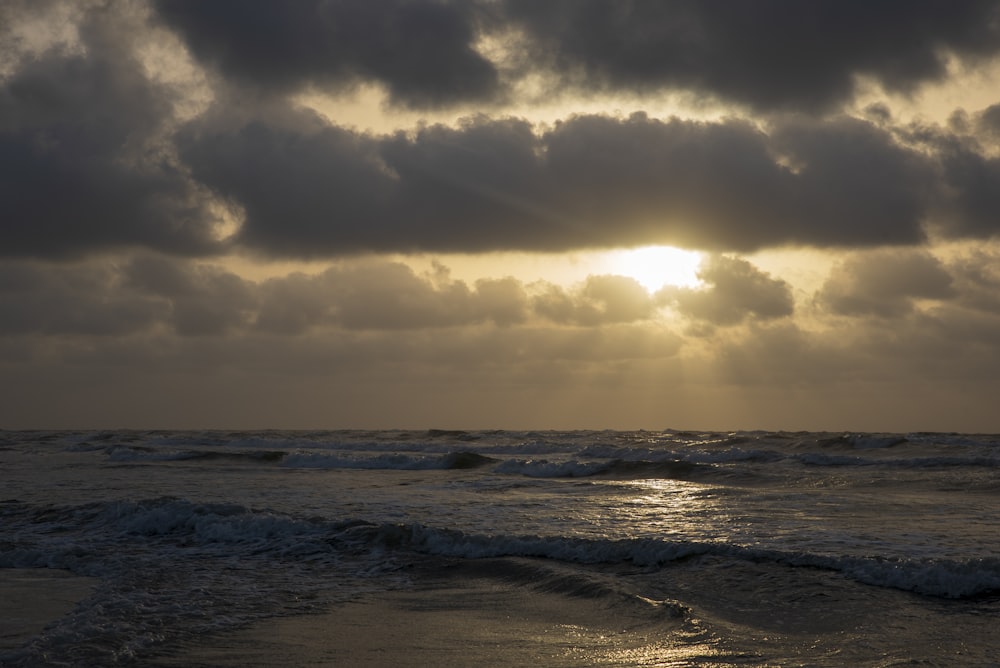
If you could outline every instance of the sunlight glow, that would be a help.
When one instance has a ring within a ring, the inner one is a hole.
[[[697,272],[703,258],[701,253],[668,246],[647,246],[638,248],[609,252],[606,256],[606,270],[612,273],[633,278],[650,291],[656,291],[666,285],[685,287],[691,287],[701,284]]]

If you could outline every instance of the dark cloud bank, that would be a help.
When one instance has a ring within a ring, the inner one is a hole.
[[[946,236],[985,238],[997,233],[1000,161],[980,147],[996,125],[992,109],[961,133],[940,128],[928,134],[837,114],[837,104],[850,100],[855,76],[872,76],[888,88],[906,90],[944,76],[944,57],[984,58],[999,48],[996,3],[788,3],[583,3],[301,2],[172,2],[157,2],[141,27],[167,26],[216,77],[216,102],[204,115],[181,122],[172,104],[175,89],[147,78],[111,2],[85,12],[78,29],[86,52],[58,47],[20,61],[0,89],[0,179],[7,223],[0,230],[0,252],[8,256],[60,257],[122,247],[141,247],[190,256],[229,252],[234,246],[281,257],[331,257],[363,252],[530,250],[545,251],[658,243],[721,251],[744,251],[791,245],[838,247],[918,244],[931,228]],[[525,73],[526,64],[487,59],[478,40],[503,34],[555,81],[596,92],[612,87],[648,91],[682,88],[778,115],[704,122],[577,115],[547,128],[502,115],[505,88]],[[384,84],[395,104],[418,107],[475,103],[500,115],[471,117],[458,127],[429,126],[407,134],[372,136],[331,124],[312,112],[287,107],[286,96],[306,89],[345,90],[364,81]],[[224,205],[243,217],[240,232],[224,243],[219,212]]]
[[[889,89],[907,91],[945,76],[947,54],[970,58],[992,55],[998,48],[998,7],[994,1],[891,0],[877,3],[777,0],[750,3],[704,2],[696,0],[587,0],[455,2],[393,0],[379,3],[320,0],[293,3],[223,0],[208,5],[197,0],[159,0],[154,4],[165,22],[179,31],[196,56],[225,75],[256,87],[284,91],[307,85],[343,87],[371,79],[386,85],[394,102],[412,106],[439,106],[459,102],[485,103],[502,99],[505,77],[517,77],[525,66],[548,73],[557,84],[586,90],[652,91],[677,88],[745,104],[760,110],[828,110],[851,96],[856,75],[872,77]],[[493,62],[476,49],[483,35],[517,39],[522,60],[513,63]]]
[[[188,127],[179,137],[180,154],[198,181],[244,208],[245,220],[237,242],[253,248],[291,256],[343,254],[362,251],[419,251],[562,250],[661,242],[706,249],[743,251],[790,244],[837,246],[917,243],[923,239],[923,226],[933,213],[936,161],[895,143],[891,136],[862,121],[844,118],[821,122],[778,123],[768,135],[741,119],[708,123],[678,120],[660,121],[638,114],[626,119],[579,115],[539,135],[525,120],[471,119],[458,129],[432,125],[413,134],[366,138],[329,125],[309,131],[256,121],[234,128],[227,122],[207,120]]]

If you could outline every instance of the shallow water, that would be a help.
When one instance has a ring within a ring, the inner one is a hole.
[[[143,663],[205,634],[232,630],[269,617],[319,613],[335,605],[417,585],[417,573],[442,569],[576,602],[596,599],[611,618],[625,616],[641,626],[662,624],[660,658],[668,645],[678,651],[662,665],[980,665],[1000,664],[1000,492],[1000,437],[950,434],[843,434],[809,433],[323,431],[319,432],[111,432],[0,432],[0,460],[5,480],[0,513],[0,567],[57,568],[100,579],[94,594],[23,647],[0,655],[2,665]],[[658,665],[647,653],[640,659],[620,656],[618,665]]]

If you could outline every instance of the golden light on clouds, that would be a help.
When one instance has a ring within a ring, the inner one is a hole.
[[[543,281],[562,286],[570,286],[581,283],[591,276],[614,275],[633,278],[651,293],[665,286],[694,287],[703,284],[697,274],[704,257],[703,253],[674,247],[653,245],[639,247],[556,254],[514,252],[471,255],[461,254],[440,254],[420,256],[386,256],[392,261],[405,263],[419,272],[429,271],[434,263],[447,267],[454,278],[472,283],[481,278],[496,278],[511,276],[526,283]]]

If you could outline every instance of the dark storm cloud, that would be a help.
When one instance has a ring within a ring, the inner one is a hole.
[[[679,89],[769,110],[827,110],[851,98],[858,75],[872,77],[890,90],[907,91],[946,75],[948,55],[970,58],[996,53],[1000,46],[997,5],[994,0],[969,0],[958,4],[936,0],[897,0],[875,3],[781,0],[748,3],[649,0],[452,2],[437,0],[397,0],[375,3],[312,0],[289,3],[237,0],[207,3],[194,0],[157,0],[154,4],[166,23],[176,29],[199,59],[218,68],[224,76],[260,88],[288,92],[308,86],[342,88],[364,80],[385,84],[394,102],[421,107],[490,100],[500,92],[500,68],[514,77],[540,71],[553,75],[560,84],[586,92],[605,91],[647,92]],[[517,32],[515,53],[496,63],[475,49],[481,36],[507,41]]]
[[[893,127],[888,108],[869,111],[876,124],[848,117],[772,116],[760,125],[731,117],[712,122],[652,119],[641,113],[625,118],[577,115],[545,128],[514,118],[471,117],[453,127],[426,124],[409,133],[376,136],[338,127],[315,113],[294,108],[283,96],[257,96],[220,84],[211,109],[177,129],[176,90],[150,74],[136,54],[155,32],[136,5],[96,1],[73,10],[78,46],[59,44],[35,53],[24,50],[0,84],[0,256],[68,258],[131,247],[191,256],[245,249],[270,257],[313,258],[379,252],[557,251],[661,243],[726,252],[785,246],[864,247],[921,243],[929,226],[943,236],[990,238],[1000,229],[1000,162],[986,148],[939,127],[918,140]],[[486,93],[461,81],[493,81],[469,63],[483,63],[472,47],[479,30],[494,31],[510,17],[541,42],[552,9],[509,3],[394,2],[388,3],[159,3],[157,15],[181,33],[197,56],[217,64],[222,73],[289,89],[328,76],[341,83],[375,78],[413,103]],[[600,60],[601,11],[625,27],[702,26],[683,39],[714,42],[714,27],[748,11],[743,6],[675,3],[578,3],[561,6],[571,26],[544,39],[580,38],[560,58],[591,52]],[[919,3],[899,18],[903,36],[888,32],[886,42],[901,48],[918,32],[938,47],[977,53],[986,23],[972,30],[970,17],[985,17],[987,10],[972,1],[939,17],[940,40],[931,39],[931,3]],[[831,29],[839,36],[852,12],[874,12],[879,26],[889,9],[836,9],[821,3],[818,17],[840,16]],[[985,138],[997,124],[989,108],[966,123]],[[781,4],[772,2],[740,20],[761,29]],[[220,242],[223,209],[243,218],[234,237]],[[788,5],[787,27],[804,18],[798,5]],[[12,22],[30,7],[22,3],[7,7]],[[409,41],[440,33],[440,39],[419,48]],[[863,51],[889,73],[869,44]],[[838,50],[831,61],[854,63]],[[249,45],[263,29],[259,52]],[[932,72],[917,66],[912,81]],[[329,41],[346,27],[351,36]]]
[[[78,27],[86,55],[55,48],[22,64],[14,74],[0,82],[0,204],[4,221],[0,228],[0,255],[69,256],[110,247],[147,246],[178,253],[204,253],[218,248],[212,238],[212,220],[192,183],[175,167],[170,165],[153,141],[161,122],[172,114],[166,93],[150,83],[114,33],[114,19],[96,10]]]
[[[996,236],[1000,230],[1000,160],[996,155],[1000,133],[1000,106],[995,105],[978,112],[971,113],[959,108],[952,113],[944,126],[918,120],[905,125],[886,129],[908,145],[916,148],[932,158],[938,175],[936,190],[928,193],[930,230],[937,236],[954,239],[958,238],[987,239]]]
[[[572,233],[558,211],[550,209],[551,188],[541,155],[544,146],[527,121],[510,119],[495,120],[481,117],[468,120],[457,129],[436,125],[424,128],[411,137],[399,133],[381,143],[380,152],[395,181],[393,217],[399,224],[389,231],[396,238],[417,247],[428,242],[443,250],[480,250],[561,245],[560,238]]]
[[[941,152],[943,183],[947,187],[940,203],[942,214],[941,230],[943,234],[954,237],[988,238],[996,235],[1000,229],[1000,158],[986,156],[974,148],[959,142],[950,142]]]
[[[181,133],[177,140],[182,156],[190,167],[194,177],[236,203],[245,211],[246,221],[240,234],[242,243],[276,255],[301,256],[346,253],[379,246],[373,243],[358,243],[353,237],[375,236],[388,249],[400,241],[392,239],[390,226],[397,224],[388,203],[394,183],[380,163],[374,140],[343,129],[321,123],[315,115],[304,112],[293,116],[301,123],[298,127],[256,121],[231,129],[216,129],[214,118],[196,139],[190,132]]]
[[[794,119],[777,125],[771,135],[771,147],[790,163],[796,174],[793,192],[782,193],[783,198],[799,205],[797,212],[801,220],[807,221],[801,241],[818,246],[843,244],[870,245],[920,241],[923,235],[921,227],[936,196],[936,165],[927,155],[898,145],[890,133],[858,119],[842,117],[828,121]]]
[[[852,97],[856,76],[870,76],[890,90],[910,91],[920,84],[946,76],[948,53],[974,58],[1000,51],[1000,18],[995,0],[978,0],[956,3],[939,0],[896,0],[871,3],[845,2],[841,0],[734,2],[688,0],[562,1],[509,0],[498,4],[500,14],[527,34],[526,47],[534,61],[554,71],[567,85],[587,89],[646,92],[678,88],[749,105],[760,110],[827,110]]]
[[[766,320],[784,317],[793,314],[794,306],[790,287],[784,280],[773,278],[744,259],[723,256],[710,256],[701,266],[697,275],[707,286],[698,288],[666,287],[657,292],[657,298],[662,302],[673,305],[678,312],[690,318],[714,325],[733,325],[752,317],[759,320]]]
[[[935,164],[926,154],[899,146],[889,133],[857,119],[777,122],[768,134],[739,119],[708,123],[678,120],[660,121],[638,113],[626,119],[577,115],[539,136],[525,120],[472,118],[458,127],[430,126],[409,135],[370,137],[323,124],[303,111],[301,126],[257,120],[233,127],[218,119],[194,123],[178,137],[181,154],[197,179],[246,211],[238,241],[261,252],[290,256],[321,256],[367,251],[422,251],[559,250],[657,242],[720,250],[747,250],[787,244],[838,246],[916,243],[923,239],[923,224],[934,189]]]
[[[282,92],[293,92],[311,86],[339,89],[374,80],[387,86],[392,101],[414,107],[433,107],[455,103],[487,101],[498,93],[499,77],[494,65],[474,49],[477,29],[474,3],[409,0],[355,2],[348,0],[311,0],[275,3],[268,0],[219,0],[208,3],[197,0],[157,0],[154,5],[166,22],[179,31],[194,54],[205,63],[218,67],[223,75],[252,86]]]
[[[950,299],[955,295],[950,274],[938,259],[926,252],[909,250],[893,251],[882,250],[853,255],[836,266],[817,296],[818,303],[831,312],[843,315],[892,317],[912,312],[915,299]]]

